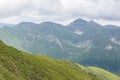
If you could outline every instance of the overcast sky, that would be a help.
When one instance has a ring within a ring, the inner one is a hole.
[[[113,24],[120,25],[120,0],[0,0],[0,22],[5,23],[18,23],[22,21],[33,22],[39,23],[45,21],[53,21],[58,23],[67,24],[72,21],[78,18],[82,18],[88,20],[94,20],[102,24]]]

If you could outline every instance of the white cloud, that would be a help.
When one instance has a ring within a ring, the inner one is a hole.
[[[17,15],[21,13],[25,8],[30,7],[28,6],[29,4],[29,0],[0,0],[0,18],[8,17]]]
[[[67,23],[73,20],[73,19],[80,18],[92,19],[98,21],[100,23],[104,23],[104,24],[109,22],[112,23],[119,23],[120,19],[120,0],[0,0],[0,22],[4,22],[5,21],[11,23],[13,23],[23,21],[27,21],[38,22],[50,20],[51,21],[61,22]]]
[[[114,20],[120,20],[120,10],[119,12],[120,6],[120,0],[103,0],[105,1],[101,0],[69,0],[71,1],[67,0],[61,0],[61,1],[64,6],[64,10],[70,13],[74,16],[80,17],[79,16],[90,18],[96,18],[100,19],[99,18],[103,19]]]

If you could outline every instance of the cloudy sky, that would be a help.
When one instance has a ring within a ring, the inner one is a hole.
[[[120,0],[0,0],[0,22],[3,23],[18,23],[24,21],[30,22],[34,22],[39,23],[45,21],[53,21],[58,23],[67,24],[72,21],[78,18],[82,18],[88,20],[94,20],[99,23],[104,24],[113,24],[120,25]]]

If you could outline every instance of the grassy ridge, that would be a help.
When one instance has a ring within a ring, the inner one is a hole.
[[[85,67],[81,65],[78,65],[74,63],[67,61],[55,60],[51,58],[44,56],[29,54],[18,50],[12,47],[8,46],[7,46],[2,42],[0,40],[0,80],[120,80],[120,78],[117,76],[104,70],[98,68],[92,67]]]
[[[2,42],[0,42],[0,80],[100,80],[95,76],[91,76],[93,75],[88,74],[79,67],[72,63],[64,61],[55,60],[47,57],[36,55],[27,54],[27,53],[19,51],[18,50],[11,47],[7,46]]]
[[[120,80],[120,77],[117,76],[107,71],[106,71],[103,69],[98,68],[94,67],[87,67],[87,70],[94,74],[96,74],[96,75],[100,77],[98,78],[101,78],[103,80]]]
[[[94,67],[89,66],[87,67],[77,64],[80,68],[90,74],[93,74],[98,77],[102,80],[120,80],[120,77],[112,73],[110,73],[110,72],[100,68]]]

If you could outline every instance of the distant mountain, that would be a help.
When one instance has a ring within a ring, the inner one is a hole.
[[[10,27],[14,26],[14,24],[12,24],[0,23],[0,28],[3,27],[7,26]]]
[[[6,27],[0,28],[0,39],[6,43],[7,44],[13,46],[18,49],[29,52],[35,54],[40,54],[49,56],[54,58],[61,59],[65,59],[74,61],[84,65],[91,66],[95,66],[103,68],[109,71],[113,72],[117,74],[120,74],[120,57],[119,59],[120,55],[120,28],[118,27],[116,28],[110,25],[104,26],[101,25],[93,21],[86,21],[81,19],[77,19],[70,24],[66,26],[60,25],[62,24],[58,24],[51,22],[44,22],[40,24],[36,24],[31,22],[23,22],[19,24],[12,27]]]
[[[120,26],[112,25],[105,25],[104,27],[107,29],[120,29]]]
[[[85,22],[83,26],[77,24],[81,22],[77,22],[75,21],[69,25],[67,26],[74,31],[78,30],[84,32],[83,34],[79,36],[78,40],[75,41],[76,44],[80,44],[78,45],[82,48],[85,44],[85,49],[83,53],[82,51],[82,57],[81,55],[75,60],[78,60],[76,61],[85,65],[98,66],[103,68],[114,72],[118,72],[119,73],[120,71],[119,66],[120,68],[119,62],[120,64],[120,58],[119,60],[120,54],[119,55],[120,51],[120,44],[119,46],[120,38],[120,27],[113,26],[109,25],[104,27],[104,26],[99,25],[99,24],[92,21],[93,22],[89,21],[91,22]],[[79,28],[74,29],[72,28],[74,27],[78,27]],[[80,27],[83,27],[82,30]]]
[[[114,80],[120,80],[120,77],[117,76],[111,73],[99,68],[91,67],[86,67],[79,65],[78,64],[67,61],[54,60],[54,59],[47,57],[38,55],[34,55],[23,52],[16,49],[12,47],[8,46],[7,46],[2,42],[0,41],[0,74],[0,80]]]

